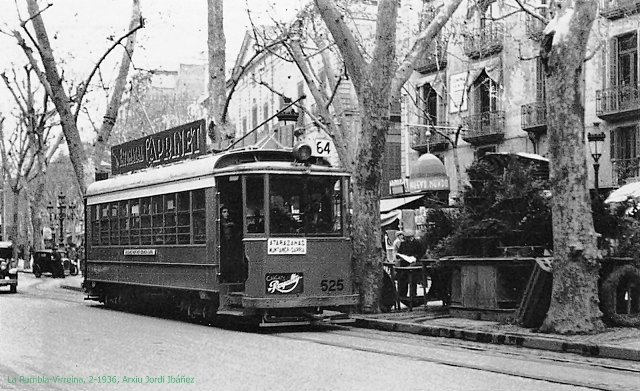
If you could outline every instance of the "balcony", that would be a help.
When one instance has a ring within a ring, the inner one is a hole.
[[[521,106],[521,126],[524,131],[533,133],[536,135],[541,135],[546,133],[547,127],[546,106],[545,102],[535,102]]]
[[[628,183],[640,180],[639,175],[640,177],[640,157],[625,159],[612,159],[612,184],[615,186],[621,186]]]
[[[525,28],[527,37],[532,40],[536,42],[540,42],[543,37],[543,32],[546,25],[540,20],[530,15],[527,15],[526,25]],[[540,7],[536,9],[537,13],[542,16],[547,18],[548,11],[546,7]]]
[[[636,116],[640,114],[640,92],[637,86],[617,86],[610,88],[596,91],[596,115],[603,120],[616,120],[625,119]]]
[[[462,137],[465,141],[473,145],[480,145],[494,143],[501,141],[504,137],[505,111],[492,111],[490,112],[483,112],[479,114],[471,115],[462,119],[463,125],[467,130]]]
[[[502,51],[503,47],[504,33],[504,29],[501,23],[493,22],[482,28],[472,30],[465,38],[464,43],[464,51],[467,56],[472,59],[481,59],[498,53]]]
[[[450,143],[447,138],[442,134],[449,135],[451,130],[447,127],[448,123],[444,122],[440,122],[435,126],[431,126],[427,127],[423,126],[409,126],[411,148],[420,153],[425,153],[433,151],[442,151],[447,149]],[[427,136],[427,130],[429,130],[429,136]]]
[[[612,20],[623,18],[630,15],[636,14],[640,12],[640,0],[601,0],[600,9],[600,15],[607,19]]]
[[[426,56],[418,60],[415,69],[418,73],[427,74],[432,73],[446,68],[447,64],[447,55],[446,50],[447,42],[444,40],[436,39],[428,50]]]

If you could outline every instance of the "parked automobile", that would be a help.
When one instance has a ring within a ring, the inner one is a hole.
[[[51,276],[55,278],[64,278],[67,272],[72,275],[78,275],[78,268],[74,261],[70,260],[65,250],[55,250],[48,249],[34,252],[34,257],[33,272],[36,278],[40,278],[45,273],[51,273]]]
[[[13,244],[9,241],[0,241],[0,286],[9,286],[11,293],[17,293],[18,278],[17,259],[13,259]]]

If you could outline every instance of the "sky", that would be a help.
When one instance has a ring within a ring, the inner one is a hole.
[[[49,0],[53,5],[42,13],[53,46],[55,58],[65,62],[66,75],[77,75],[76,80],[81,80],[88,75],[95,63],[112,43],[105,38],[110,36],[119,37],[128,29],[132,0]],[[179,64],[205,64],[207,52],[207,0],[141,0],[141,11],[146,20],[146,27],[138,33],[138,43],[134,55],[135,68],[176,70]],[[224,0],[224,20],[228,70],[232,67],[243,39],[246,29],[250,25],[246,10],[250,9],[258,24],[271,24],[271,18],[282,21],[292,18],[303,0]],[[0,72],[21,66],[26,59],[13,38],[0,33]],[[0,31],[5,32],[18,27],[18,18],[15,3],[22,7],[22,18],[26,20],[26,6],[24,0],[0,0]],[[107,82],[116,75],[121,51],[107,60],[101,70],[101,75]],[[0,110],[6,111],[8,104],[5,85],[0,85]],[[40,6],[43,10],[48,2],[40,1]]]

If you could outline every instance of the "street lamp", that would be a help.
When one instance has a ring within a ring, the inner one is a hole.
[[[603,144],[606,137],[605,132],[599,133],[589,133],[587,136],[591,153],[591,155],[594,160],[594,171],[595,187],[596,193],[598,193],[599,185],[598,172],[599,174],[599,160],[602,154]]]
[[[66,200],[66,196],[64,193],[60,192],[58,196],[58,214],[60,225],[60,247],[64,247],[64,220],[66,216],[66,207],[67,209]]]
[[[51,236],[50,241],[51,239],[51,248],[55,247],[57,232],[56,234],[57,228],[55,223],[56,221],[56,212],[55,207],[51,201],[50,200],[46,208],[49,216],[49,224]]]
[[[280,130],[279,135],[280,140],[279,141],[284,143],[288,146],[293,146],[293,129],[290,135],[287,128],[290,122],[292,122],[294,126],[297,122],[299,115],[292,105],[286,109],[279,112],[276,116],[283,129],[287,129],[286,133],[281,131]],[[290,98],[283,98],[284,105],[288,105],[292,103]],[[286,140],[282,140],[283,136],[283,133],[285,133],[284,138],[285,136]]]

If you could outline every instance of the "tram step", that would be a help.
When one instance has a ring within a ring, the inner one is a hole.
[[[242,310],[226,309],[219,309],[216,314],[219,315],[239,316],[243,316],[243,312]]]

